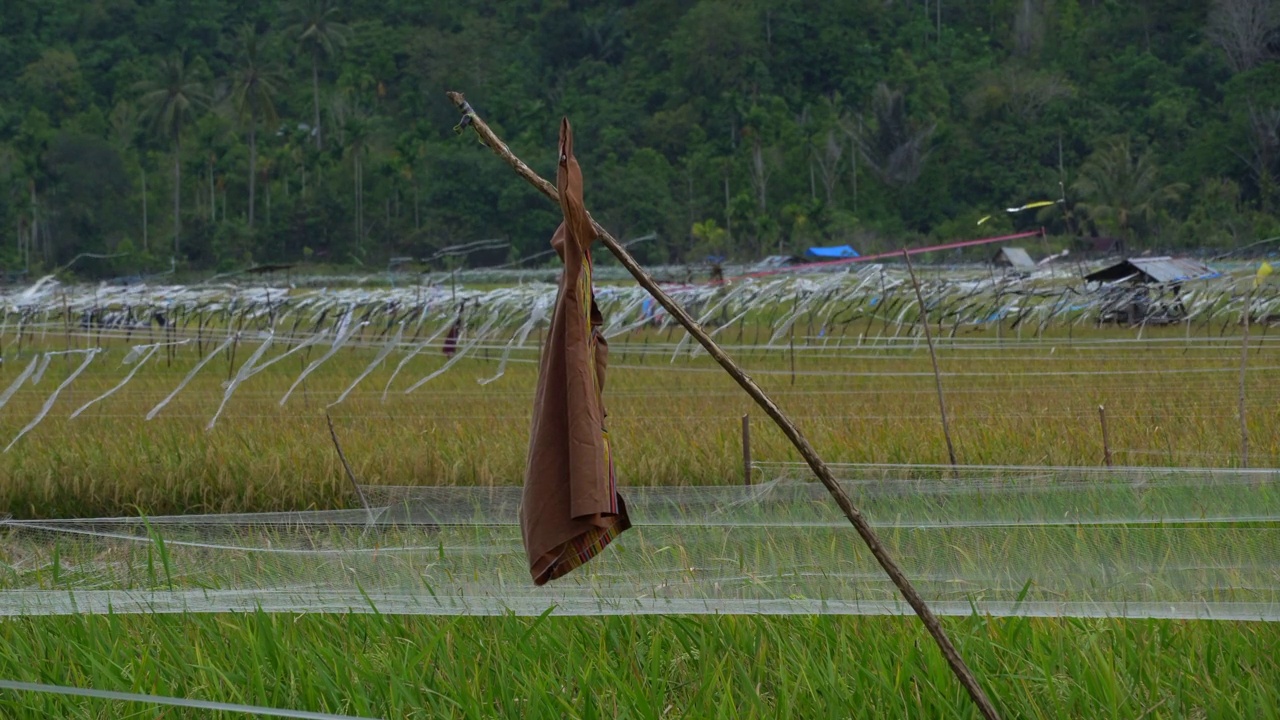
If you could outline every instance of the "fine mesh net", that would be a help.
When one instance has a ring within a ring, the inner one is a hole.
[[[363,487],[370,509],[317,512],[4,522],[0,527],[0,615],[93,612],[341,611],[431,614],[506,614],[767,613],[885,614],[911,612],[819,483],[808,480],[804,466],[764,463],[755,469],[768,480],[751,487],[623,487],[635,526],[589,564],[541,589],[529,580],[517,519],[520,490],[515,487]],[[873,523],[886,546],[937,613],[960,614],[1223,618],[1280,620],[1280,486],[1275,472],[1140,468],[1029,468],[894,466],[834,466],[845,489]]]

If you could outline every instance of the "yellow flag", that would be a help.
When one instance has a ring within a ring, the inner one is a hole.
[[[1005,212],[1012,213],[1021,212],[1025,210],[1032,209],[1054,205],[1057,201],[1042,200],[1044,201],[1034,201],[1015,208],[1007,208]]]
[[[1273,269],[1270,263],[1265,260],[1259,267],[1256,275],[1254,285],[1256,289],[1273,271]]]

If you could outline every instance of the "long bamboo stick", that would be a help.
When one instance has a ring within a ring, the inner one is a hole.
[[[870,551],[928,630],[954,673],[984,718],[994,720],[1000,716],[995,707],[952,643],[936,617],[886,550],[865,518],[842,489],[825,463],[799,429],[765,393],[714,341],[681,306],[663,291],[643,268],[609,232],[592,219],[592,226],[601,241],[630,273],[705,349],[782,430],[799,452],[849,520]],[[461,93],[448,91],[447,95],[464,116],[455,130],[460,133],[470,126],[483,142],[519,175],[554,202],[560,203],[556,187],[541,177],[515,155],[475,112]]]
[[[939,406],[942,426],[950,463],[954,467],[958,464],[955,450],[950,431],[939,368],[929,325],[929,318],[926,304],[908,252],[904,247],[903,254],[920,307],[921,319],[927,343],[935,380],[937,398]]]
[[[1098,407],[1100,422],[1105,465],[1109,467],[1113,465],[1113,458],[1110,446],[1110,441],[1105,409],[1105,405],[1101,404]]]
[[[1243,325],[1239,379],[1238,410],[1241,441],[1241,468],[1249,468],[1249,455],[1246,392],[1246,383],[1251,311],[1253,293],[1252,289],[1245,292],[1243,319]]]

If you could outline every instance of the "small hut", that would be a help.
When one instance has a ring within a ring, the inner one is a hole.
[[[1100,314],[1103,321],[1151,324],[1165,324],[1179,321],[1187,315],[1181,299],[1181,286],[1183,282],[1219,276],[1218,272],[1195,259],[1163,257],[1130,258],[1085,276],[1085,281],[1104,283],[1104,305]]]
[[[1018,271],[1031,271],[1035,269],[1036,265],[1025,249],[1013,247],[1001,247],[993,257],[991,261],[995,266],[1011,268]]]
[[[1096,271],[1085,276],[1085,280],[1099,282],[1128,282],[1134,284],[1164,284],[1216,277],[1219,273],[1203,263],[1189,258],[1162,257],[1130,258]]]

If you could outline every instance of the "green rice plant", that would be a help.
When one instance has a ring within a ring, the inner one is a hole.
[[[0,624],[0,677],[376,717],[827,717],[974,717],[971,707],[913,618],[809,616],[781,617],[438,618],[366,615],[246,615],[116,616],[12,619]],[[1279,639],[1277,624],[1150,621],[1012,619],[948,618],[944,623],[1007,717],[1275,717],[1280,701],[1280,667],[1272,650]],[[5,692],[0,694],[0,713],[7,717],[153,717],[156,708]],[[165,717],[236,717],[170,709]]]

